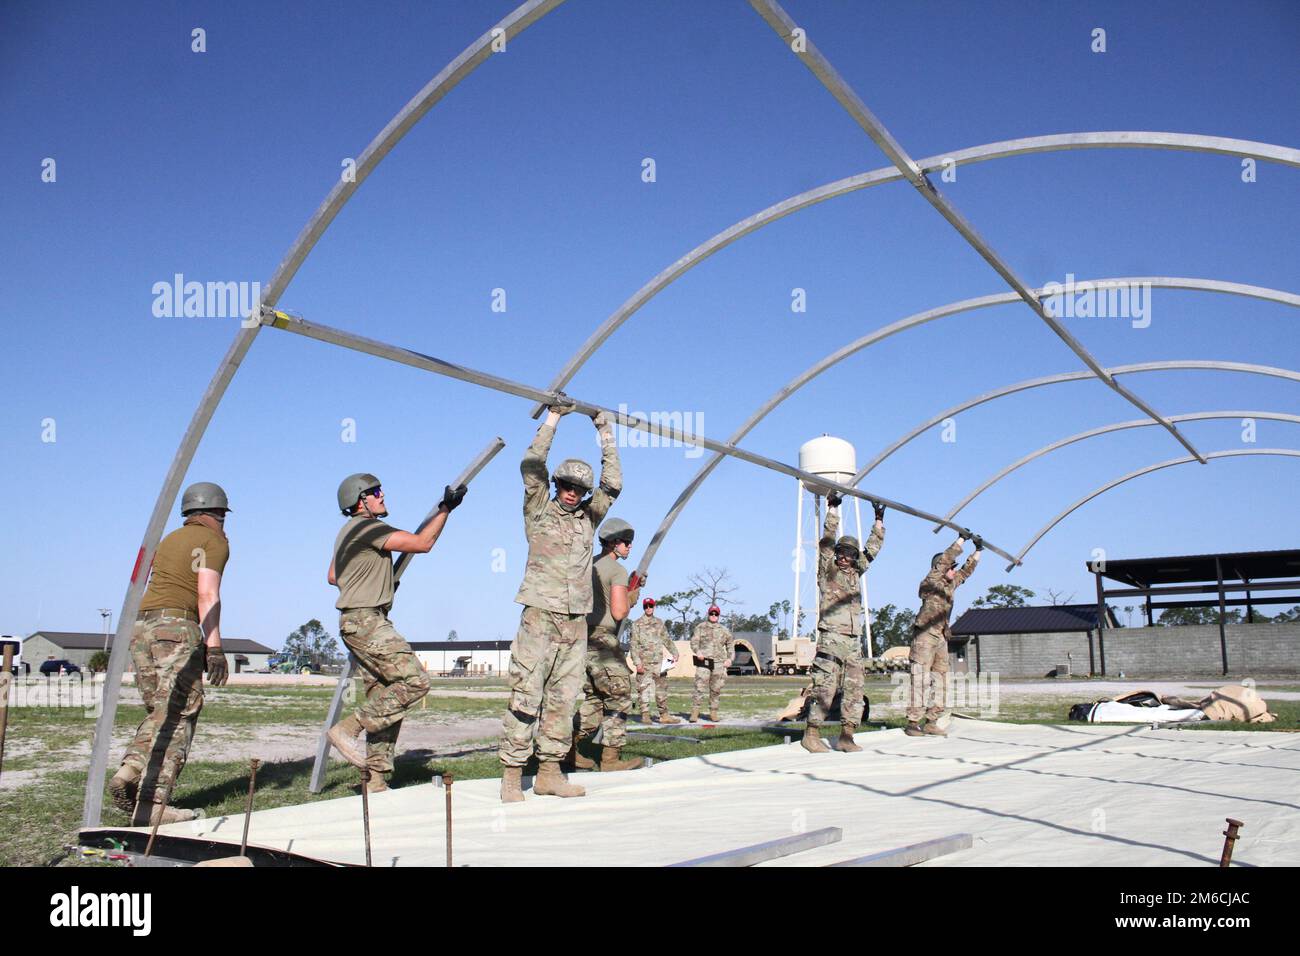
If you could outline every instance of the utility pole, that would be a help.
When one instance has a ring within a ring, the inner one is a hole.
[[[99,612],[104,623],[104,644],[103,649],[106,653],[108,650],[108,642],[111,629],[111,620],[113,613],[112,609],[104,608],[100,608]]]

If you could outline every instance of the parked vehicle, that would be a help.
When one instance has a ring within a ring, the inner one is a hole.
[[[61,672],[68,674],[81,673],[81,668],[71,661],[61,659],[59,660],[47,660],[41,663],[39,670],[42,675],[57,675]]]
[[[765,670],[766,674],[783,675],[807,674],[813,662],[816,652],[816,644],[807,638],[794,638],[774,641],[775,657],[767,663]]]

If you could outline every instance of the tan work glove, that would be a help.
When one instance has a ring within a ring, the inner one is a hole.
[[[221,686],[227,683],[228,677],[228,665],[222,647],[207,647],[205,670],[208,676],[208,683],[214,686]]]

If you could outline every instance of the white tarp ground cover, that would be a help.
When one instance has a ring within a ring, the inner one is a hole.
[[[1226,816],[1245,821],[1233,862],[1257,865],[1300,865],[1300,733],[1154,730],[1145,727],[1015,725],[957,719],[948,738],[909,738],[897,730],[858,734],[862,753],[810,755],[795,744],[676,760],[633,772],[573,775],[589,792],[583,799],[528,796],[523,804],[500,805],[497,779],[454,783],[456,864],[479,866],[599,866],[668,864],[829,826],[843,828],[844,841],[776,861],[769,865],[821,865],[966,831],[974,835],[974,847],[928,865],[1216,865]],[[252,817],[250,842],[341,862],[364,862],[360,796],[257,812]],[[444,865],[444,790],[422,784],[375,795],[370,801],[375,866]],[[159,832],[240,842],[242,816],[166,826]]]

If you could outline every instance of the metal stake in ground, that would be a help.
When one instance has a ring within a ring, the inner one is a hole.
[[[366,867],[372,867],[371,852],[371,846],[370,825],[368,805],[368,787],[371,777],[371,771],[367,768],[361,770],[361,778],[362,782],[361,791],[363,815],[363,826],[364,834]]]
[[[1245,824],[1240,821],[1230,818],[1225,818],[1229,828],[1224,831],[1225,841],[1219,866],[1224,869],[1230,866],[1234,845],[1238,837],[1238,831]]]
[[[3,653],[3,670],[0,674],[0,772],[3,767],[4,745],[7,727],[9,689],[13,680],[12,668],[13,652],[13,644],[6,644]]]
[[[445,801],[446,845],[446,866],[449,868],[453,866],[453,854],[452,845],[453,835],[452,812],[452,787],[454,779],[452,774],[443,774],[443,780],[446,792]]]
[[[158,829],[162,819],[170,803],[171,792],[175,782],[174,778],[168,782],[160,808],[156,808],[156,818],[153,822],[149,839],[143,856],[150,857],[156,838]]]
[[[246,856],[251,813],[253,808],[256,774],[261,764],[260,760],[253,757],[250,761],[250,778],[244,823],[240,852],[240,856]]]

